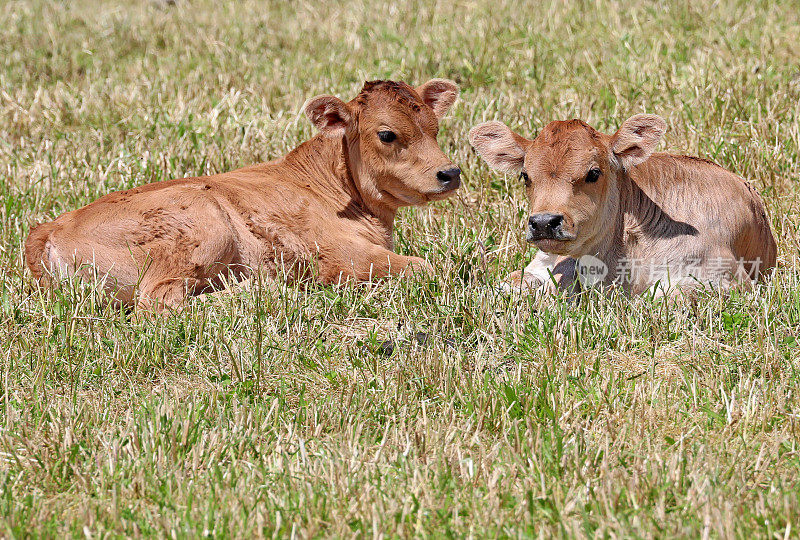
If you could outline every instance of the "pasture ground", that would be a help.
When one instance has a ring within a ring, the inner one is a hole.
[[[799,259],[800,187],[800,13],[796,1],[683,1],[517,2],[512,0],[227,2],[7,1],[0,3],[0,432],[0,536],[423,536],[792,537],[800,531]],[[372,287],[283,287],[275,297],[256,289],[216,301],[194,302],[181,313],[154,320],[100,306],[91,290],[71,285],[50,293],[34,290],[20,250],[30,225],[88,203],[108,192],[174,177],[215,173],[280,156],[313,134],[299,110],[306,98],[325,92],[351,99],[366,79],[395,78],[418,83],[433,77],[450,77],[462,85],[462,96],[441,128],[441,144],[465,172],[465,185],[455,199],[399,213],[396,234],[397,251],[431,258],[439,278],[394,280]],[[580,304],[497,295],[489,286],[531,258],[522,236],[524,201],[519,179],[490,172],[466,142],[470,126],[495,117],[532,136],[549,120],[579,117],[610,133],[630,114],[645,111],[661,114],[670,126],[661,149],[707,157],[749,179],[764,196],[779,243],[779,270],[772,281],[747,294],[705,294],[696,303],[673,306],[646,299],[587,297]],[[411,339],[417,331],[431,336],[426,346],[403,344],[390,356],[376,352],[382,339]]]

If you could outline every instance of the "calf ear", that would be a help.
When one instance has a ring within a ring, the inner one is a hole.
[[[350,122],[352,117],[349,108],[343,101],[336,97],[327,95],[322,95],[309,99],[304,106],[304,111],[306,115],[317,128],[324,134],[328,136],[343,136],[347,126]]]
[[[612,138],[611,150],[626,170],[647,160],[666,131],[666,123],[660,116],[647,114],[639,114],[627,119]]]
[[[419,94],[425,104],[432,108],[438,119],[441,119],[449,110],[455,101],[459,94],[459,89],[456,83],[450,80],[449,79],[432,79],[416,88],[417,93]]]
[[[515,133],[503,123],[498,121],[490,121],[474,127],[469,131],[469,141],[481,157],[494,169],[510,173],[520,173],[523,169],[525,153],[531,141]]]

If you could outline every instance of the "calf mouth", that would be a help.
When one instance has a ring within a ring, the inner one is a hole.
[[[427,196],[431,201],[442,200],[448,198],[454,194],[460,186],[460,181],[456,185],[443,187],[438,190],[428,193]]]
[[[562,242],[568,242],[576,239],[576,235],[565,231],[563,229],[559,229],[547,231],[541,231],[528,228],[526,238],[527,242],[553,241]]]
[[[570,244],[571,240],[561,240],[549,238],[543,238],[536,240],[529,240],[540,250],[549,253],[560,255],[567,255],[569,252]]]
[[[539,249],[546,252],[562,255],[568,254],[573,243],[576,239],[576,235],[565,231],[561,228],[554,231],[543,231],[533,230],[528,228],[526,240],[534,245]]]

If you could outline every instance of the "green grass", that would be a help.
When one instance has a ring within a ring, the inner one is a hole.
[[[800,178],[800,13],[796,2],[554,2],[472,1],[220,2],[185,0],[170,8],[154,2],[84,2],[0,2],[0,406],[0,536],[409,536],[796,537],[800,528],[800,335]],[[110,191],[175,177],[219,172],[280,156],[313,133],[299,111],[305,99],[323,92],[351,99],[365,79],[392,78],[418,83],[433,77],[451,77],[463,87],[461,97],[441,128],[441,145],[465,171],[465,185],[453,200],[400,212],[395,235],[399,252],[431,258],[440,274],[435,280],[398,279],[372,287],[281,287],[277,295],[255,290],[198,303],[165,318],[145,318],[99,305],[91,288],[78,285],[37,292],[23,266],[21,247],[30,225],[79,207]],[[517,178],[491,173],[466,142],[470,126],[495,117],[531,137],[549,120],[577,117],[611,132],[629,115],[645,111],[662,115],[670,125],[663,149],[708,157],[747,178],[764,195],[780,248],[776,278],[753,291],[724,297],[710,291],[689,305],[595,295],[580,302],[500,296],[489,287],[531,258],[522,236],[524,197]],[[389,358],[376,351],[385,339],[406,340]],[[416,331],[431,335],[426,347],[413,344]]]

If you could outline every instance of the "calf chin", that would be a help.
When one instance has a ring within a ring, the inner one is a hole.
[[[541,239],[539,240],[533,240],[532,243],[539,249],[544,252],[556,255],[569,256],[580,256],[578,255],[574,255],[572,247],[568,241],[551,239]]]

